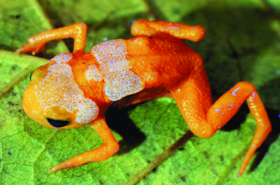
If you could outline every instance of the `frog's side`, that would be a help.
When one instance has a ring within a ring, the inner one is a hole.
[[[257,122],[257,129],[249,150],[246,155],[239,172],[240,176],[244,171],[255,151],[262,143],[272,128],[263,105],[253,85],[247,82],[241,82],[237,84],[212,105],[211,93],[203,62],[200,56],[181,41],[181,39],[187,39],[197,41],[203,38],[205,31],[201,26],[189,26],[181,24],[161,21],[152,21],[138,20],[132,26],[132,33],[136,38],[126,40],[120,39],[105,42],[93,47],[89,53],[84,54],[84,49],[86,30],[86,25],[82,23],[44,32],[30,38],[28,43],[16,52],[25,52],[30,51],[39,52],[47,41],[70,37],[74,37],[74,52],[60,54],[49,61],[49,63],[39,68],[33,73],[31,81],[24,94],[23,105],[25,112],[36,121],[45,126],[52,128],[61,128],[65,129],[79,127],[87,124],[97,131],[104,142],[99,148],[81,154],[52,168],[51,171],[78,166],[88,162],[105,160],[117,152],[119,148],[118,144],[106,124],[104,116],[105,111],[113,102],[123,106],[140,102],[159,97],[166,96],[169,91],[177,103],[182,115],[193,133],[204,138],[210,137],[218,130],[236,113],[243,101],[247,100],[248,105]]]

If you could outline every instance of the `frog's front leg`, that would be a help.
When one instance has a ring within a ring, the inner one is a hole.
[[[104,143],[99,147],[93,150],[85,152],[74,157],[58,165],[57,165],[50,170],[51,173],[60,169],[76,167],[80,166],[86,163],[97,161],[103,161],[109,158],[115,154],[119,149],[119,145],[118,143],[112,134],[106,123],[105,118],[103,117],[91,124],[89,126],[95,130],[102,139]]]
[[[149,36],[156,37],[162,35],[165,40],[167,36],[163,34],[166,33],[174,37],[181,39],[185,39],[190,40],[196,42],[202,39],[205,35],[205,29],[201,26],[193,26],[177,23],[165,21],[150,21],[141,19],[134,22],[131,28],[131,32],[133,36]]]
[[[41,50],[44,50],[44,45],[45,47],[46,42],[54,40],[69,38],[73,38],[74,40],[74,49],[73,53],[77,52],[78,51],[84,53],[85,43],[86,38],[87,28],[86,24],[82,23],[78,23],[64,27],[56,29],[48,30],[40,33],[29,38],[27,43],[23,46],[17,49],[15,53],[25,53],[31,51],[33,55],[37,53]]]
[[[223,95],[212,105],[211,94],[209,85],[204,67],[198,67],[198,69],[192,72],[189,79],[178,86],[173,88],[171,92],[181,112],[191,131],[197,136],[205,138],[210,137],[218,130],[226,124],[236,113],[244,101],[246,100],[250,110],[256,121],[257,127],[249,149],[246,154],[238,175],[242,175],[250,160],[253,156],[256,150],[264,141],[271,130],[271,124],[270,122],[263,104],[254,86],[248,82],[239,82],[231,89]]]

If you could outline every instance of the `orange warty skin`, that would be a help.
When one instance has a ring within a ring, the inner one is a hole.
[[[49,63],[36,69],[32,75],[30,84],[25,91],[22,102],[25,112],[33,119],[44,126],[57,129],[69,129],[88,125],[94,129],[105,142],[96,149],[80,154],[54,167],[49,171],[53,172],[60,169],[76,167],[89,162],[106,160],[116,153],[119,149],[118,143],[113,136],[105,121],[105,112],[112,103],[121,107],[160,97],[168,96],[174,98],[182,115],[192,132],[199,137],[206,138],[210,137],[218,130],[225,125],[238,110],[242,103],[246,100],[250,110],[257,123],[257,128],[250,146],[241,166],[238,176],[242,175],[256,150],[263,142],[271,130],[271,124],[263,104],[253,84],[244,81],[238,83],[212,104],[212,100],[210,87],[201,56],[194,51],[190,47],[183,43],[181,39],[187,39],[193,41],[200,41],[205,35],[205,29],[200,26],[190,26],[182,24],[163,21],[136,20],[132,25],[131,32],[134,38],[126,40],[120,39],[108,41],[94,46],[89,53],[84,53],[87,26],[83,22],[56,29],[45,31],[30,38],[26,44],[18,49],[15,53],[24,53],[30,51],[34,54],[44,49],[45,42],[66,38],[74,38],[74,53],[62,53],[51,59]]]

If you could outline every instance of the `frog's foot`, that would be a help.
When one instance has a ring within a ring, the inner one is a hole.
[[[54,172],[61,169],[68,168],[77,167],[90,162],[99,161],[103,161],[109,158],[115,154],[119,149],[119,146],[117,142],[113,143],[110,143],[104,144],[97,148],[93,150],[86,152],[85,152],[70,159],[64,162],[57,165],[50,169],[50,172]]]
[[[32,52],[32,55],[34,55],[40,51],[44,50],[45,48],[45,43],[39,42],[35,42],[32,38],[32,36],[25,45],[17,49],[15,52],[17,54],[29,52]]]

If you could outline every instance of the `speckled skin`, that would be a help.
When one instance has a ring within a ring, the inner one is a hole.
[[[200,26],[189,26],[181,24],[162,21],[154,21],[138,20],[132,25],[131,32],[135,37],[127,40],[119,39],[102,43],[93,47],[89,53],[84,53],[86,30],[86,24],[80,23],[61,28],[43,32],[30,38],[27,44],[17,50],[16,53],[32,51],[36,53],[44,48],[45,43],[51,40],[66,38],[70,37],[74,38],[74,48],[73,55],[69,53],[61,54],[50,60],[49,63],[39,68],[33,73],[31,81],[24,94],[23,105],[25,112],[38,123],[51,128],[55,128],[48,119],[65,121],[66,125],[59,127],[61,129],[76,128],[86,124],[95,129],[104,142],[102,146],[74,157],[54,167],[49,171],[54,171],[64,168],[69,168],[81,165],[88,162],[105,160],[115,154],[120,147],[112,134],[105,121],[104,114],[108,107],[113,103],[119,106],[125,106],[164,96],[172,96],[176,101],[182,115],[193,133],[198,136],[205,138],[210,137],[225,124],[237,111],[243,102],[247,100],[248,105],[257,123],[257,129],[249,149],[244,159],[238,175],[242,174],[256,150],[264,141],[271,129],[271,125],[264,107],[254,86],[248,82],[239,82],[212,105],[211,93],[202,58],[188,46],[183,43],[181,39],[196,41],[201,40],[205,34],[204,28]]]

